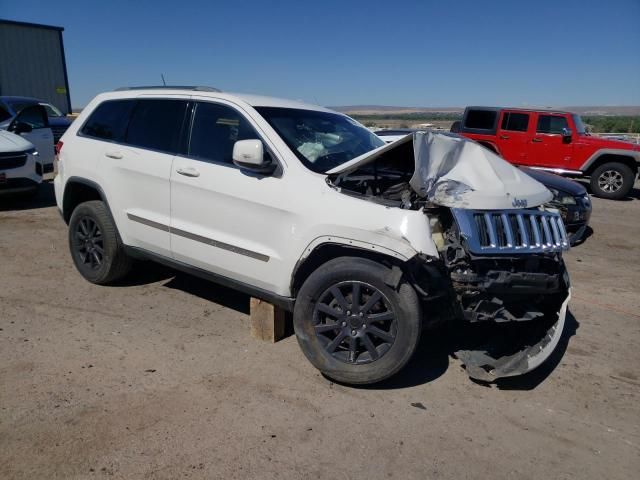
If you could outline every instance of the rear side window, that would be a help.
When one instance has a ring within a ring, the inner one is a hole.
[[[110,141],[123,142],[130,114],[135,102],[134,100],[116,100],[112,101],[107,101],[99,105],[93,112],[83,127],[81,133],[87,136]]]
[[[170,153],[177,153],[182,124],[184,120],[187,102],[182,100],[158,99],[137,101],[130,118],[125,137],[125,143],[133,146]]]
[[[470,129],[489,130],[493,130],[495,127],[497,115],[498,112],[493,110],[469,110],[464,120],[464,127]]]
[[[259,139],[258,135],[246,119],[237,111],[227,106],[205,102],[197,104],[194,116],[189,145],[189,157],[205,160],[231,164],[234,143],[239,140],[254,139]]]
[[[538,133],[561,134],[564,128],[568,128],[568,124],[566,118],[562,116],[546,115],[538,115],[537,131]]]
[[[517,131],[522,132],[526,132],[528,128],[529,118],[529,114],[524,113],[504,112],[501,127],[502,130]]]

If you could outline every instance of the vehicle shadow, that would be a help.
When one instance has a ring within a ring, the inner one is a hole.
[[[175,276],[168,281],[162,286],[182,291],[206,300],[247,315],[250,313],[250,296],[239,291],[184,273],[174,271]]]
[[[586,242],[586,240],[594,234],[594,230],[589,226],[587,226],[581,238],[576,242],[571,245],[571,248],[579,247],[580,246]]]
[[[140,260],[134,260],[134,265],[130,273],[129,273],[123,278],[111,284],[111,286],[118,287],[126,287],[146,285],[169,279],[177,275],[177,271],[155,262]]]
[[[20,194],[5,194],[0,197],[0,212],[9,211],[18,211],[51,207],[56,205],[53,182],[50,180],[42,183],[36,195],[32,197],[30,197]]]
[[[386,390],[410,388],[432,382],[443,375],[449,367],[450,359],[455,337],[453,329],[447,326],[442,326],[434,328],[429,328],[424,330],[415,354],[409,362],[400,372],[389,379],[372,385],[348,385],[349,387],[370,390]]]
[[[435,327],[425,328],[415,354],[406,366],[399,373],[387,380],[371,385],[344,385],[353,388],[372,390],[386,390],[410,388],[432,382],[443,375],[451,365],[463,368],[462,362],[457,361],[451,362],[455,352],[468,340],[457,322],[451,322]],[[147,284],[166,280],[163,286],[190,294],[246,315],[250,314],[250,295],[238,291],[152,262],[144,262],[140,261],[141,265],[124,280],[113,286],[130,286]],[[533,390],[547,378],[560,363],[567,349],[570,338],[576,334],[580,324],[569,310],[566,316],[564,329],[556,349],[543,365],[531,372],[520,376],[499,379],[492,383],[469,380],[480,386],[489,387],[493,386],[503,390]],[[285,338],[294,334],[291,314],[287,314]],[[338,384],[342,384],[328,378],[327,380]]]

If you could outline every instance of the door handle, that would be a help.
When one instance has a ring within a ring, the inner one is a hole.
[[[199,177],[200,175],[200,171],[199,173],[196,169],[187,167],[188,168],[178,168],[176,171],[178,174],[189,177]]]
[[[105,151],[105,156],[109,158],[116,159],[121,159],[123,158],[123,154],[121,152],[115,151],[107,151],[106,153]]]
[[[500,139],[501,139],[505,140],[511,138],[507,135],[500,135]]]
[[[534,143],[541,143],[542,141],[542,139],[538,138],[533,138],[532,141]]]

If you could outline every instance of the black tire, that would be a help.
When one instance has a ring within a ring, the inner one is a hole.
[[[68,234],[71,255],[77,269],[83,277],[91,283],[104,285],[124,277],[130,270],[132,261],[125,253],[122,242],[110,214],[102,201],[90,201],[79,204],[74,210],[70,218]]]
[[[591,174],[590,181],[591,189],[594,195],[607,199],[618,200],[627,196],[633,187],[635,180],[635,175],[632,169],[625,164],[617,162],[608,162],[597,167]]]
[[[294,329],[302,351],[312,364],[328,377],[343,383],[354,384],[372,384],[387,379],[402,369],[412,357],[420,339],[422,324],[422,308],[418,297],[412,286],[402,278],[396,290],[386,284],[384,279],[389,277],[390,270],[379,263],[366,259],[350,257],[341,257],[327,262],[311,274],[303,284],[297,297],[294,312]],[[332,295],[335,287],[343,294],[344,306]],[[349,316],[345,311],[350,304],[353,310]],[[356,295],[360,300],[355,302],[359,307],[353,307]],[[329,298],[334,298],[330,304],[324,302]],[[331,307],[332,314],[327,313],[327,307]],[[330,353],[331,349],[337,342],[337,347]],[[356,313],[356,308],[364,314]]]

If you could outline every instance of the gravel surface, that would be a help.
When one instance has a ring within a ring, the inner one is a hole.
[[[50,182],[34,202],[0,201],[0,479],[150,478],[157,479],[196,478],[293,478],[399,478],[631,479],[640,471],[640,231],[640,190],[636,187],[630,200],[618,202],[594,199],[593,235],[565,256],[574,286],[564,340],[550,362],[534,373],[489,387],[470,381],[458,361],[449,355],[452,333],[442,329],[426,332],[418,356],[401,375],[376,388],[351,388],[329,382],[306,361],[293,335],[276,344],[261,343],[249,338],[248,296],[148,263],[139,264],[136,273],[118,286],[101,287],[86,283],[74,269],[68,252],[65,226],[54,205]]]

